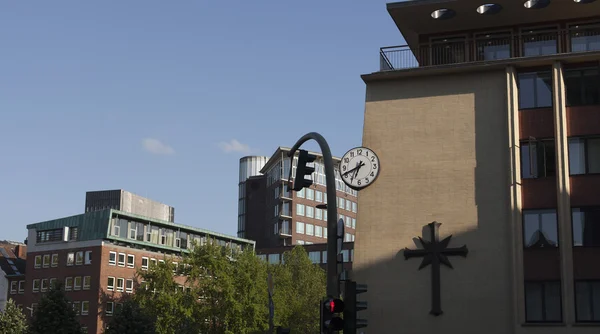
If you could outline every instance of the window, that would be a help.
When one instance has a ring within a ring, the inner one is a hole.
[[[323,227],[321,226],[317,226],[316,224],[315,229],[315,236],[318,237],[322,237],[323,235]]]
[[[352,218],[352,228],[355,229],[356,229],[356,219],[354,218]]]
[[[344,198],[338,197],[338,208],[340,209],[344,209],[345,207],[345,202]]]
[[[510,58],[511,56],[511,41],[512,41],[510,32],[505,33],[481,34],[476,36],[477,45],[476,46],[476,60],[494,60]]]
[[[310,224],[306,224],[306,235],[312,235],[310,236],[314,235],[314,225]]]
[[[45,230],[41,231],[37,231],[36,236],[36,243],[54,242],[58,241],[62,241],[63,235],[63,230],[64,229],[60,228],[59,229]]]
[[[314,190],[309,188],[310,189],[306,189],[306,199],[310,200],[314,200],[314,195],[315,197]]]
[[[54,288],[56,284],[56,278],[50,278],[49,283],[49,288]]]
[[[107,290],[112,291],[114,291],[115,279],[115,277],[110,277],[109,275],[107,285]]]
[[[551,72],[547,71],[539,72],[519,73],[518,78],[519,102],[519,109],[525,109],[549,107],[552,107],[552,79]]]
[[[81,304],[81,315],[88,315],[89,313],[89,301],[82,301]]]
[[[313,218],[314,218],[314,207],[308,206],[306,206],[306,217]]]
[[[321,253],[320,251],[313,251],[308,253],[309,257],[313,264],[317,264],[321,262],[321,257],[320,259]]]
[[[107,302],[105,311],[106,315],[112,315],[114,310],[114,303],[112,302]]]
[[[326,226],[323,230],[324,230],[324,238],[327,238],[328,236],[328,230]]]
[[[279,215],[279,206],[278,204],[274,206],[274,217],[278,217]]]
[[[69,232],[69,241],[73,241],[77,240],[78,236],[78,228],[76,227],[70,227]]]
[[[109,265],[116,265],[116,256],[117,258],[116,252],[112,252],[112,250],[109,254]]]
[[[301,190],[296,192],[297,197],[301,198],[305,198],[305,188],[304,188]]]
[[[598,67],[592,68],[565,69],[564,76],[566,91],[567,106],[600,105],[600,71]]]
[[[431,59],[432,65],[437,65],[457,63],[464,62],[466,58],[466,46],[464,37],[449,38],[443,37],[430,40],[432,41],[431,51]]]
[[[41,292],[46,292],[48,289],[48,279],[41,279]]]
[[[571,43],[571,52],[580,52],[589,51],[600,50],[600,30],[598,25],[590,24],[583,25],[575,25],[570,27],[571,35],[570,39]]]
[[[561,291],[560,282],[525,282],[526,322],[558,322],[562,321],[561,306]]]
[[[350,239],[352,239],[352,235],[348,233],[345,233],[344,241],[347,242],[353,241]]]
[[[157,266],[157,260],[153,258],[151,258],[150,261],[152,266]]]
[[[268,257],[268,263],[273,264],[278,264],[280,261],[280,254],[269,254]]]
[[[73,277],[66,277],[65,280],[65,291],[71,291],[73,287]]]
[[[79,301],[75,301],[72,303],[72,307],[75,312],[76,315],[78,315],[80,314],[81,306]]]
[[[85,264],[88,265],[92,263],[92,251],[86,251],[85,254]]]
[[[357,213],[357,204],[356,202],[352,202],[352,212]]]
[[[91,276],[84,276],[83,279],[83,290],[89,290],[91,285]]]
[[[300,245],[304,245],[306,243],[302,240],[298,240],[297,239],[296,244]]]
[[[124,279],[122,278],[117,278],[117,291],[122,292],[124,291]]]
[[[305,214],[304,212],[305,206],[301,204],[296,204],[296,214],[300,216],[304,216]]]
[[[349,261],[349,250],[342,250],[342,255],[343,261],[344,263],[348,263]]]
[[[74,285],[73,290],[81,290],[82,286],[82,277],[80,276],[78,276],[74,278]]]
[[[296,222],[296,233],[303,234],[304,234],[304,223],[300,222]]]
[[[351,227],[352,225],[352,218],[350,217],[345,217],[345,221],[344,219],[345,225],[347,227]]]
[[[553,139],[547,140],[537,140],[533,138],[527,142],[521,142],[521,166],[522,178],[538,178],[556,176],[555,144]]]
[[[42,264],[42,256],[40,255],[36,255],[35,257],[34,264],[34,268],[41,268]]]
[[[318,208],[317,208],[315,210],[315,218],[319,220],[322,220],[323,216],[323,210]]]
[[[352,210],[352,206],[353,202],[348,200],[346,200],[346,208],[345,206],[346,211],[350,211]]]
[[[59,254],[52,254],[51,261],[51,266],[53,267],[57,267],[59,264]]]
[[[600,138],[569,138],[568,142],[569,148],[569,169],[571,175],[600,173]]]
[[[75,261],[75,253],[71,252],[67,254],[67,266],[73,266]]]
[[[573,245],[581,247],[600,247],[600,207],[586,207],[584,208],[573,208],[572,213]]]
[[[557,35],[556,28],[544,28],[542,29],[530,29],[522,32],[523,48],[523,56],[527,57],[534,56],[557,54]]]
[[[529,248],[558,247],[558,232],[556,210],[523,210],[524,238],[524,246]]]
[[[123,253],[119,253],[118,256],[118,266],[125,267],[125,264],[126,254]]]
[[[127,279],[126,284],[126,292],[128,293],[132,293],[133,291],[133,280],[131,279]]]
[[[142,270],[148,270],[149,264],[149,259],[146,257],[142,257],[142,264],[141,266]]]
[[[134,268],[135,266],[135,256],[131,254],[128,254],[127,257],[127,267],[130,268]]]
[[[322,263],[325,264],[327,263],[327,251],[322,251]]]
[[[579,322],[600,322],[600,281],[597,280],[593,281],[575,281],[576,309],[576,320]]]
[[[16,294],[17,292],[17,288],[18,282],[16,281],[12,281],[10,287],[10,293],[12,294]]]
[[[38,292],[40,289],[40,279],[35,279],[33,280],[33,284],[32,291],[34,292]]]
[[[25,289],[25,281],[23,280],[18,282],[18,292],[19,294],[23,294]]]
[[[134,222],[129,222],[129,239],[131,239],[135,240],[137,232],[136,225]]]
[[[84,256],[84,252],[82,251],[78,251],[76,254],[76,265],[81,265],[83,264]]]
[[[43,255],[43,268],[49,268],[50,266],[50,254],[47,254]]]
[[[319,191],[315,191],[315,200],[318,202],[323,202],[323,192]]]

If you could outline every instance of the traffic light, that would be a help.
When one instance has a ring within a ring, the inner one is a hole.
[[[322,301],[321,308],[320,334],[324,334],[333,333],[344,329],[344,320],[338,314],[344,312],[344,303],[341,299],[328,297]]]
[[[305,187],[309,187],[313,184],[312,180],[305,179],[305,176],[311,176],[315,171],[315,166],[311,167],[307,166],[307,163],[312,163],[316,160],[317,156],[312,154],[305,150],[299,150],[299,154],[296,172],[296,176],[294,181],[293,190],[298,191],[302,190]]]
[[[368,291],[366,284],[357,284],[356,282],[348,280],[345,284],[344,301],[345,299],[346,305],[343,312],[344,320],[344,334],[355,334],[357,329],[365,327],[369,324],[366,319],[357,319],[357,311],[366,310],[368,305],[366,301],[357,301],[357,295]]]

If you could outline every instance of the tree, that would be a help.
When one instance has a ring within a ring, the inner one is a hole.
[[[30,329],[30,334],[46,334],[50,333],[73,334],[81,334],[82,332],[80,323],[76,320],[76,313],[70,305],[68,300],[62,288],[62,284],[58,283],[49,289],[49,291],[42,296],[37,307],[34,311],[33,318]]]
[[[122,307],[114,314],[109,323],[107,328],[104,333],[107,334],[151,334],[155,333],[154,328],[154,321],[145,310],[141,308],[139,304],[134,299],[126,299],[122,301]]]
[[[321,299],[326,293],[326,278],[324,270],[312,263],[303,247],[297,246],[291,251],[283,254],[283,264],[269,266],[274,278],[274,290],[275,324],[286,328],[290,328],[292,333],[319,333],[319,324],[320,312],[319,307]]]
[[[25,334],[27,330],[27,322],[25,316],[20,308],[14,303],[13,299],[9,299],[3,312],[0,312],[0,334]]]

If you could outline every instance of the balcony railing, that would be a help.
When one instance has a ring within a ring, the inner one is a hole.
[[[568,30],[561,31],[543,30],[534,30],[522,32],[520,36],[514,37],[509,34],[484,34],[471,39],[461,38],[445,38],[433,40],[429,44],[421,45],[412,50],[406,45],[380,48],[380,71],[400,70],[413,68],[474,62],[485,62],[504,59],[532,57],[548,55],[594,51],[600,51],[600,26],[579,26]]]

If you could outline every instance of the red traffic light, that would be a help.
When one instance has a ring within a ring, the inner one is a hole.
[[[344,308],[344,302],[340,299],[338,299],[330,298],[326,300],[324,304],[325,310],[331,313],[339,313],[343,312]]]

